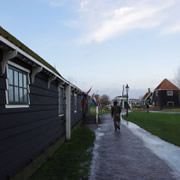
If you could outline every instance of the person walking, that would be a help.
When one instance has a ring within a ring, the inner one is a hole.
[[[149,113],[149,105],[150,104],[146,103],[147,113]]]
[[[111,107],[111,116],[114,122],[114,126],[116,132],[118,128],[120,131],[120,119],[121,107],[119,106],[117,101],[115,100],[113,104],[115,105]]]

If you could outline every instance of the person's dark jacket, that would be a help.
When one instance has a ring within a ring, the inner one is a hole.
[[[114,120],[120,120],[121,107],[117,105],[113,105],[115,106],[112,106],[111,111],[111,115]]]

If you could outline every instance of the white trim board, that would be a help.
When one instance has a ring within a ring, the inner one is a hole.
[[[5,107],[8,108],[29,108],[29,105],[12,105],[6,104]]]
[[[50,72],[63,81],[69,85],[75,88],[76,89],[81,90],[79,91],[83,91],[80,89],[76,86],[71,83],[62,77],[60,76],[56,73],[43,64],[41,63],[37,60],[28,54],[12,43],[6,39],[4,37],[0,36],[0,41],[1,41],[17,51],[18,52],[23,55],[29,59],[42,67]]]
[[[28,73],[30,73],[30,70],[19,65],[11,61],[8,61],[8,64],[14,66],[14,67],[19,69]]]
[[[18,50],[16,51],[23,55],[37,64],[41,66],[45,69],[47,70],[56,76],[60,79],[64,81],[68,84],[70,84],[69,82],[61,77],[53,71],[43,64],[41,63],[37,60],[22,50],[18,47],[14,45],[14,44],[10,42],[6,39],[4,37],[0,36],[0,41],[4,42],[6,44],[12,48],[16,50]]]

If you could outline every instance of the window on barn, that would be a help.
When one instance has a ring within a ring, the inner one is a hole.
[[[169,91],[171,90],[167,91],[167,96],[173,96],[173,91]]]
[[[172,101],[168,101],[167,104],[168,107],[174,107],[174,102]]]
[[[7,73],[8,71],[7,78],[8,76],[7,97],[7,104],[10,105],[15,105],[13,106],[8,106],[11,107],[21,107],[16,105],[22,105],[22,107],[29,106],[29,80],[28,76],[29,70],[27,70],[24,68],[20,66],[16,65],[14,63],[10,63],[9,65],[8,63]],[[10,64],[14,64],[14,67],[13,65]],[[23,106],[24,105],[26,106]]]
[[[64,95],[65,92],[63,87],[60,87],[59,90],[59,115],[62,116],[65,114],[65,93]]]
[[[158,97],[158,91],[155,91],[156,97]]]
[[[77,113],[77,94],[74,94],[74,113]]]

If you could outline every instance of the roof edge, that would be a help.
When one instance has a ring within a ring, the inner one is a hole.
[[[61,76],[60,74],[55,68],[42,58],[36,53],[29,48],[24,44],[12,35],[7,31],[0,26],[0,35],[10,42],[12,43],[19,48],[34,58],[44,65],[48,67],[50,69],[56,73],[60,76]]]

